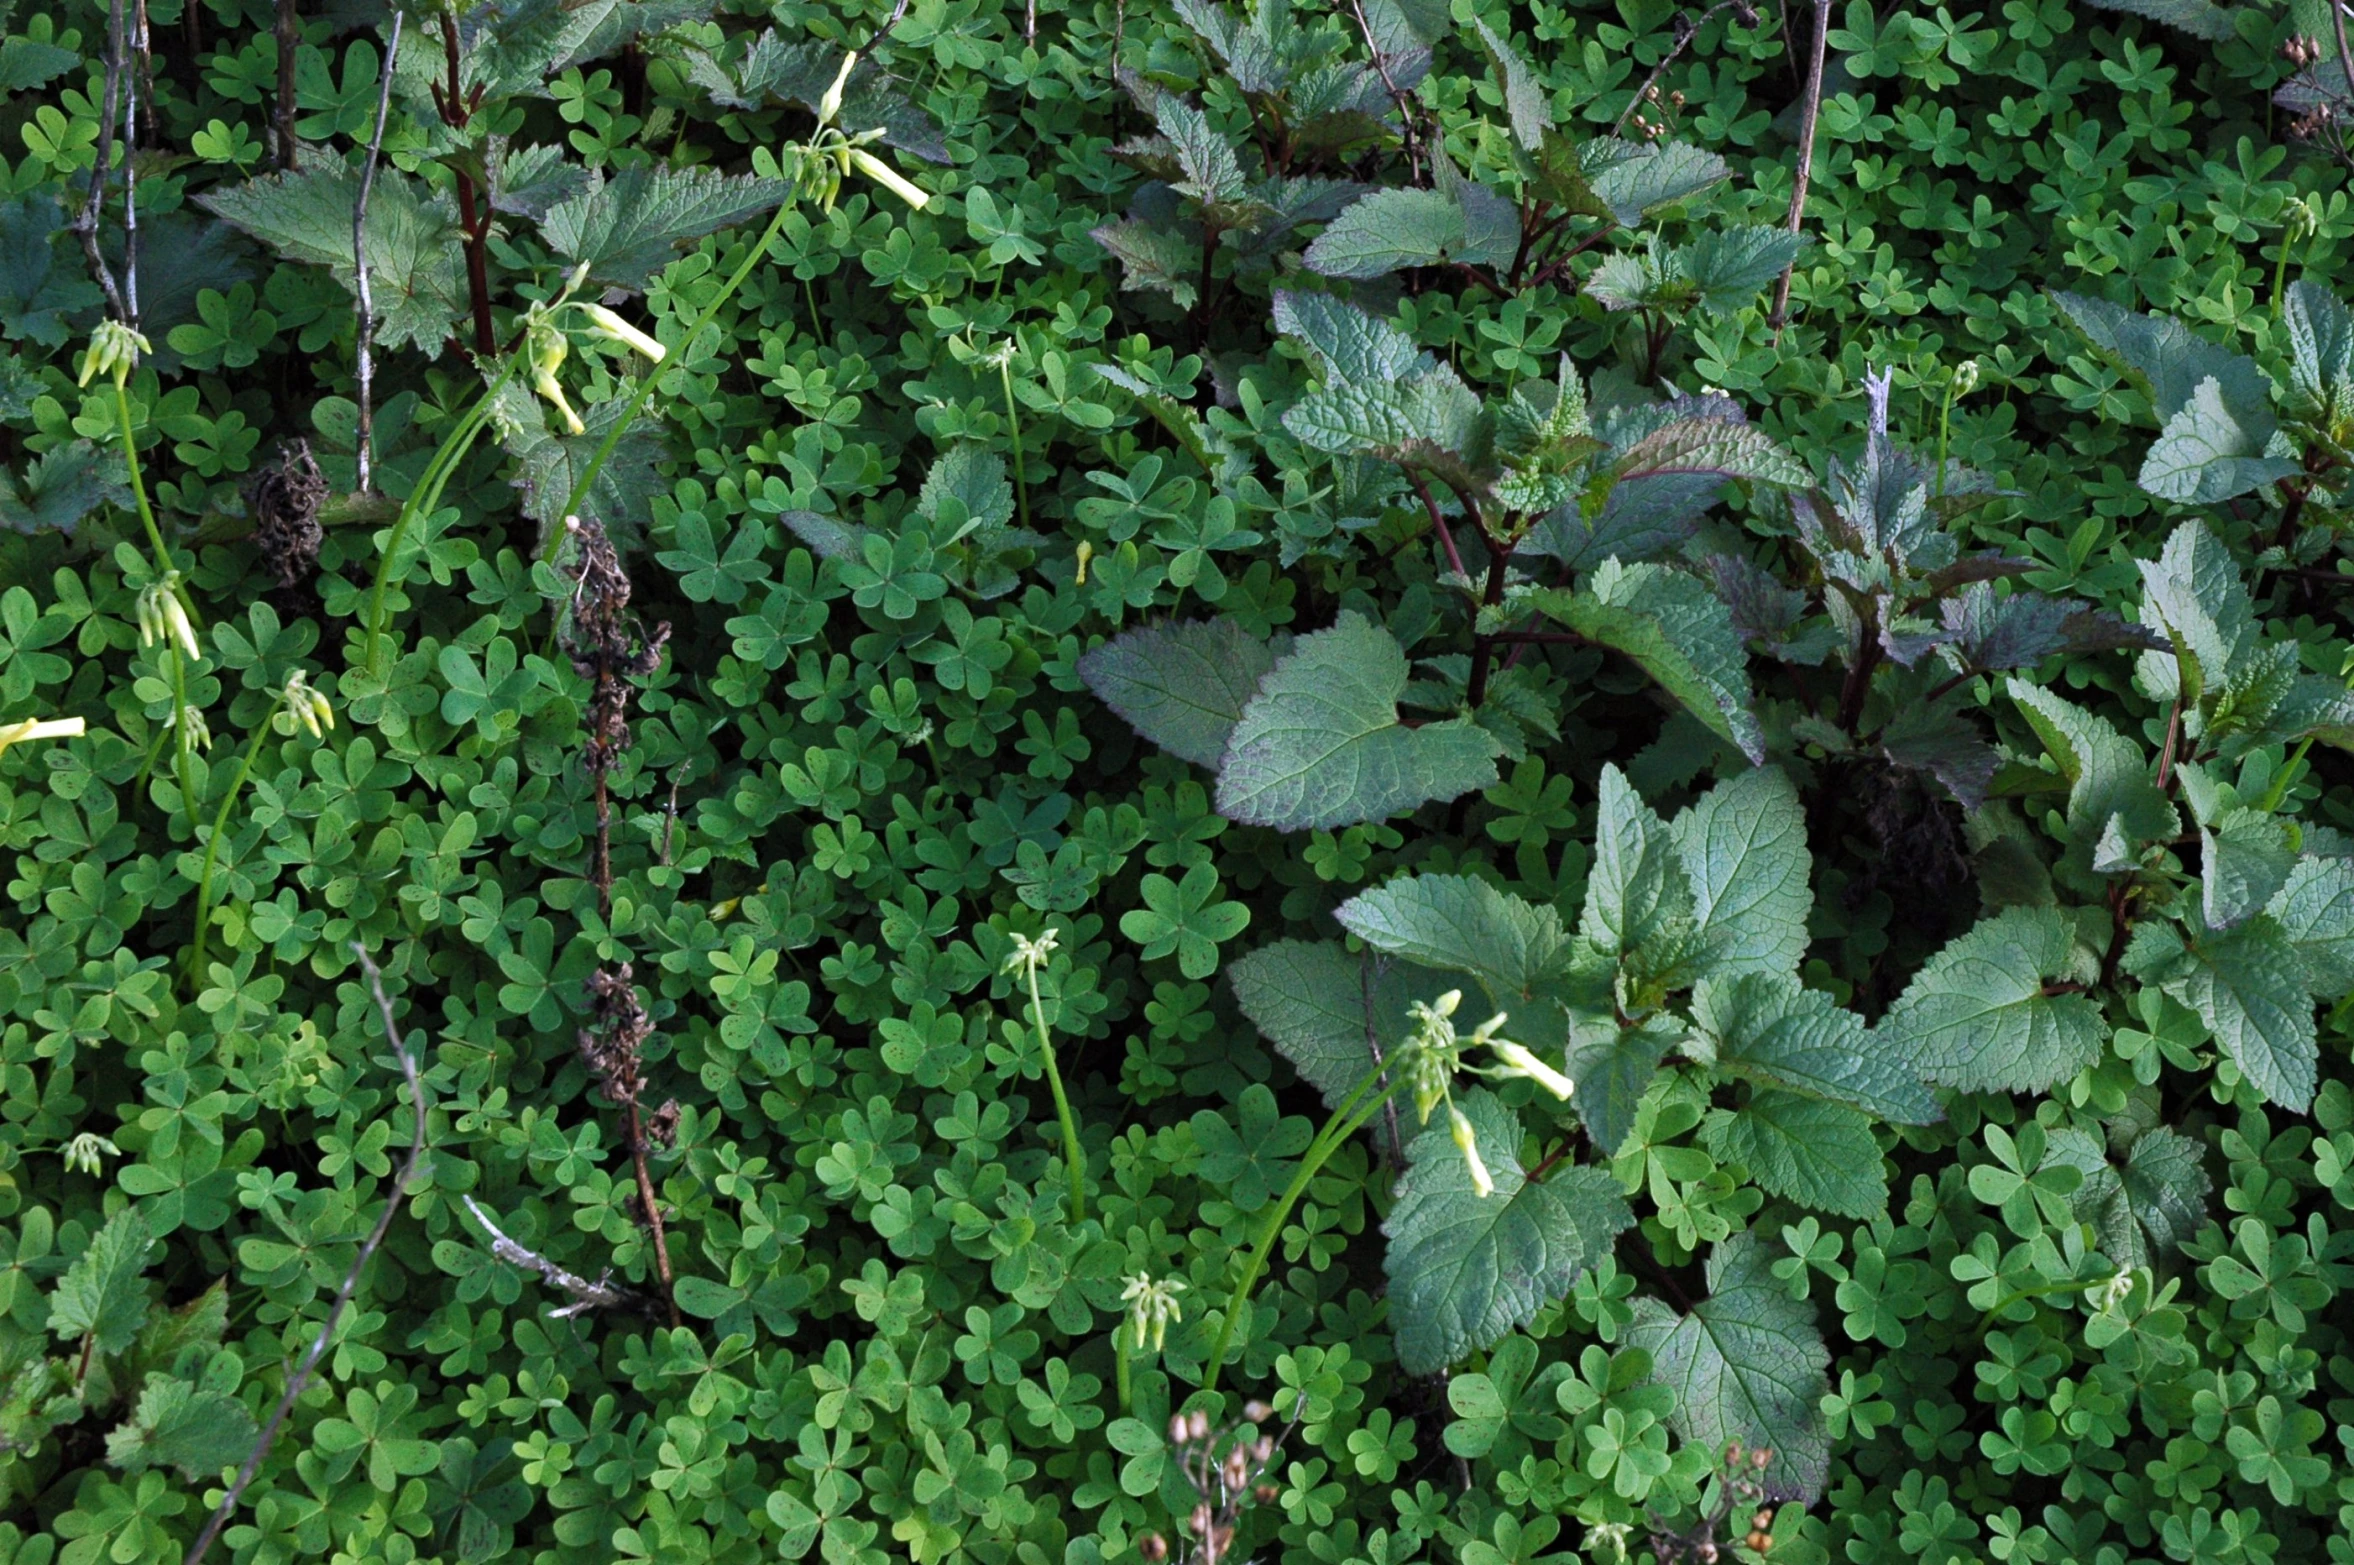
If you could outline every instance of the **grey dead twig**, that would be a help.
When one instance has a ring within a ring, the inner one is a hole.
[[[357,416],[355,492],[366,495],[372,487],[373,363],[372,353],[375,316],[365,240],[366,217],[387,125],[390,95],[405,18],[404,12],[395,7],[379,84],[373,133],[363,163],[353,219],[354,262],[357,291],[357,348],[356,352]]]
[[[237,1503],[254,1479],[325,1352],[370,1260],[378,1251],[423,1160],[426,1142],[427,1107],[417,1062],[403,1045],[393,1006],[383,986],[382,974],[364,950],[355,943],[353,948],[379,1012],[385,1032],[408,1087],[412,1104],[412,1136],[409,1150],[387,1193],[383,1209],[352,1263],[315,1337],[288,1379],[285,1390],[258,1437],[257,1444],[184,1558],[184,1565],[198,1565],[234,1513]]]

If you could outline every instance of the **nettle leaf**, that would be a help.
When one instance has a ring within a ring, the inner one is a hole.
[[[1681,418],[1647,435],[1620,453],[1613,471],[1619,481],[1677,475],[1752,480],[1794,487],[1810,483],[1812,476],[1804,465],[1763,431],[1747,423],[1711,417]]]
[[[239,1464],[251,1453],[260,1431],[246,1407],[224,1386],[200,1385],[167,1374],[149,1373],[131,1418],[108,1434],[106,1446],[108,1462],[133,1474],[158,1466],[174,1467],[191,1482],[217,1477],[223,1469]]]
[[[1847,1217],[1866,1218],[1884,1210],[1889,1196],[1886,1175],[1870,1117],[1849,1106],[1768,1088],[1757,1092],[1737,1110],[1711,1109],[1700,1128],[1701,1141],[1719,1161],[1739,1164],[1766,1190],[1796,1202]]]
[[[2270,1101],[2300,1113],[2309,1108],[2315,1091],[2318,1050],[2313,995],[2306,982],[2306,961],[2281,924],[2262,913],[2220,934],[2202,927],[2195,915],[2180,928],[2154,920],[2138,926],[2124,958],[2127,972],[2193,1009],[2249,1082]]]
[[[1625,227],[1639,227],[1655,210],[1698,194],[1730,176],[1730,165],[1716,154],[1682,142],[1637,143],[1615,138],[1600,138],[1578,147],[1576,155],[1580,173],[1595,198]]]
[[[1500,744],[1467,717],[1406,727],[1397,720],[1397,701],[1406,689],[1409,671],[1404,651],[1388,630],[1348,610],[1332,628],[1302,637],[1264,678],[1238,720],[1220,767],[1216,800],[1219,813],[1239,823],[1288,830],[1326,829],[1384,818],[1495,785]]]
[[[1391,321],[1373,316],[1359,307],[1323,294],[1280,289],[1274,296],[1273,322],[1278,331],[1299,341],[1313,352],[1326,379],[1333,382],[1386,384],[1436,364],[1434,358],[1419,348],[1410,335]]]
[[[1614,1238],[1633,1223],[1633,1215],[1613,1178],[1601,1167],[1559,1167],[1541,1183],[1529,1183],[1519,1157],[1522,1132],[1517,1116],[1484,1088],[1459,1093],[1457,1103],[1473,1124],[1480,1153],[1494,1183],[1494,1193],[1480,1197],[1444,1117],[1437,1117],[1412,1140],[1396,1203],[1385,1223],[1391,1316],[1400,1367],[1409,1374],[1432,1375],[1474,1351],[1487,1348],[1561,1297],[1607,1253]]]
[[[2212,376],[2200,382],[2188,401],[2167,422],[2148,452],[2137,482],[2145,491],[2164,499],[2193,504],[2218,503],[2304,471],[2300,462],[2264,454],[2277,425],[2268,410],[2227,404],[2221,382]]]
[[[1373,279],[1405,268],[1481,258],[1473,248],[1463,205],[1446,192],[1400,187],[1378,190],[1351,204],[1312,241],[1303,255],[1306,266],[1322,275],[1352,279]]]
[[[1753,302],[1758,293],[1801,257],[1808,243],[1806,236],[1781,228],[1758,225],[1740,225],[1706,231],[1677,250],[1678,269],[1696,294],[1699,307],[1712,313],[1728,314]]]
[[[1875,1029],[1875,1036],[1929,1080],[1971,1091],[2040,1092],[2096,1063],[2107,1031],[2097,1004],[2081,992],[2050,992],[2063,982],[2080,989],[2098,975],[2097,959],[2082,949],[2071,924],[2056,908],[2015,906],[1984,919],[1929,960]]]
[[[2014,678],[2005,687],[2015,703],[2019,705],[2070,785],[2066,823],[2076,853],[2089,858],[2094,845],[2112,833],[2133,844],[2172,838],[2179,822],[2174,808],[2157,786],[2141,749],[2104,720],[2036,685]]]
[[[463,305],[463,256],[455,205],[451,196],[388,167],[379,170],[371,192],[364,235],[373,304],[380,315],[375,340],[385,348],[412,345],[437,355]],[[337,165],[263,176],[245,184],[199,195],[197,203],[290,259],[327,266],[357,296],[352,227],[359,179],[357,171]]]
[[[2298,955],[2309,990],[2323,998],[2336,999],[2354,989],[2354,860],[2308,857],[2298,861],[2266,908]]]
[[[1209,121],[1206,113],[1170,93],[1159,94],[1154,107],[1156,121],[1176,160],[1182,179],[1174,183],[1179,191],[1208,207],[1239,201],[1245,194],[1247,182],[1232,144]]]
[[[2141,1132],[2131,1143],[2121,1164],[2113,1160],[2090,1131],[2069,1127],[2050,1132],[2047,1160],[2078,1168],[2085,1178],[2072,1197],[2073,1211],[2093,1225],[2101,1250],[2121,1267],[2154,1266],[2172,1254],[2205,1223],[2210,1181],[2202,1165],[2203,1147],[2193,1139],[2162,1125]]]
[[[1087,686],[1146,739],[1182,759],[1210,768],[1217,768],[1247,704],[1278,657],[1278,645],[1249,634],[1234,620],[1224,619],[1173,623],[1135,629],[1088,652],[1077,667]]]
[[[1410,1009],[1414,1000],[1432,1001],[1449,986],[1439,975],[1413,965],[1352,954],[1337,942],[1282,940],[1224,965],[1241,1010],[1302,1076],[1335,1108],[1372,1068],[1374,1044],[1387,1059],[1411,1034]]]
[[[2172,318],[2136,312],[2104,300],[2056,290],[2050,296],[2073,325],[2107,361],[2127,374],[2149,397],[2161,427],[2189,402],[2204,380],[2216,379],[2222,404],[2243,417],[2261,413],[2268,405],[2268,386],[2254,360],[2200,337]]]
[[[147,1317],[148,1291],[142,1275],[154,1245],[152,1230],[143,1210],[132,1206],[114,1215],[92,1238],[88,1246],[61,1277],[50,1297],[48,1328],[55,1335],[74,1343],[88,1337],[98,1353],[113,1355],[132,1345]]]
[[[108,506],[128,506],[132,498],[121,457],[112,449],[101,449],[86,439],[75,439],[50,448],[31,461],[21,481],[0,470],[0,528],[29,533],[52,529],[70,533],[92,512]]]
[[[1534,151],[1541,145],[1546,131],[1552,128],[1553,120],[1543,85],[1507,40],[1494,32],[1484,20],[1474,17],[1473,25],[1495,64],[1502,85],[1507,116],[1516,140],[1526,150]]]
[[[1998,595],[1992,582],[1977,582],[1939,604],[1942,620],[1952,646],[1966,667],[1988,673],[2031,667],[2056,653],[2075,655],[2124,648],[2163,650],[2168,644],[2163,636],[2144,626],[2130,624],[2109,613],[2059,601],[2028,590]]]
[[[1656,934],[1676,928],[1689,928],[1694,908],[1694,888],[1669,829],[1647,805],[1615,763],[1605,763],[1598,784],[1596,836],[1579,934],[1599,951],[1612,956],[1632,952]]]
[[[1747,972],[1795,972],[1808,943],[1807,925],[1813,906],[1804,813],[1793,783],[1778,767],[1760,767],[1719,784],[1676,818],[1670,832],[1693,888],[1695,924],[1707,948],[1707,971],[1728,977]]]
[[[1577,592],[1540,588],[1527,595],[1530,605],[1581,636],[1630,657],[1687,710],[1756,763],[1765,759],[1764,734],[1752,709],[1746,649],[1724,602],[1698,577],[1655,564],[1624,565],[1614,560],[1605,562]]]
[[[1792,974],[1752,973],[1728,980],[1705,979],[1694,989],[1693,1018],[1714,1045],[1716,1067],[1740,1078],[1851,1105],[1897,1124],[1932,1124],[1944,1117],[1936,1100],[1902,1056],[1883,1047],[1858,1015],[1841,1007],[1822,991],[1803,988]]]
[[[2264,643],[2252,600],[2237,565],[2224,545],[2201,522],[2189,521],[2174,529],[2157,560],[2139,562],[2145,591],[2142,617],[2164,628],[2171,640],[2177,683],[2186,707],[2200,707],[2210,690],[2222,691],[2260,652]]]
[[[2236,19],[2242,8],[2220,5],[2211,0],[2089,0],[2090,4],[2103,9],[2142,16],[2179,29],[2202,39],[2227,42],[2236,36]]]
[[[98,304],[103,296],[78,260],[68,255],[66,221],[62,204],[54,194],[39,192],[0,203],[0,333],[55,349],[65,343],[69,330],[68,317]],[[0,64],[8,58],[5,50],[0,50]],[[10,48],[23,40],[9,39]]]
[[[619,171],[610,180],[594,179],[584,191],[552,207],[542,225],[542,233],[558,254],[575,263],[588,263],[592,281],[634,290],[642,289],[653,273],[668,263],[676,249],[721,229],[766,214],[792,194],[787,181],[749,176],[727,176],[707,168],[681,168],[641,163]]]
[[[1657,1298],[1638,1296],[1627,1341],[1652,1357],[1651,1382],[1673,1389],[1677,1399],[1670,1425],[1692,1445],[1719,1453],[1731,1442],[1775,1452],[1764,1477],[1772,1493],[1807,1504],[1819,1496],[1827,1472],[1830,1442],[1819,1403],[1827,1387],[1828,1356],[1809,1303],[1794,1299],[1772,1271],[1773,1253],[1754,1233],[1742,1232],[1715,1246],[1706,1265],[1710,1296],[1681,1317]]]
[[[2283,317],[2291,349],[2290,382],[2293,395],[2315,413],[2328,409],[2334,397],[2354,378],[2354,314],[2329,288],[2302,278],[2288,286]]]
[[[1428,968],[1477,976],[1496,1000],[1525,995],[1554,972],[1570,939],[1553,907],[1533,904],[1471,876],[1423,874],[1397,877],[1344,903],[1333,915],[1341,926],[1373,948]]]
[[[2202,913],[2209,928],[2226,929],[2268,905],[2284,887],[2298,856],[2288,822],[2241,807],[2228,812],[2216,823],[2199,828],[2202,852]]]
[[[1669,1050],[1682,1041],[1680,1028],[1656,1018],[1642,1026],[1623,1026],[1608,1016],[1572,1015],[1564,1069],[1575,1085],[1574,1106],[1597,1148],[1614,1154],[1626,1144],[1636,1125],[1639,1108]]]

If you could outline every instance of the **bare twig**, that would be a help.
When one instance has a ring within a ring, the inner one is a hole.
[[[1611,134],[1616,137],[1664,74],[1668,67],[1719,13],[1729,8],[1737,9],[1744,21],[1755,25],[1757,17],[1748,0],[1718,0],[1694,23],[1680,11],[1673,20],[1675,42],[1650,73],[1613,124]]]
[[[1804,119],[1788,223],[1789,230],[1795,235],[1801,231],[1819,120],[1831,0],[1815,0],[1811,44],[1811,63],[1804,102]],[[1796,259],[1784,269],[1777,285],[1775,303],[1769,318],[1777,346],[1786,321]]]
[[[363,164],[359,190],[354,209],[353,230],[357,292],[357,423],[355,492],[365,495],[372,489],[372,405],[373,373],[372,348],[375,319],[365,239],[367,209],[388,120],[389,98],[406,14],[395,6],[381,75],[374,129]]]
[[[111,315],[128,322],[124,296],[110,267],[105,263],[98,236],[106,183],[110,172],[113,152],[113,127],[120,102],[124,64],[125,22],[123,0],[112,0],[109,16],[109,42],[106,60],[102,113],[99,118],[98,139],[85,203],[72,224],[92,274],[104,293]]]
[[[423,1158],[426,1139],[427,1108],[417,1062],[404,1047],[393,1008],[384,988],[381,973],[359,944],[352,946],[379,1012],[385,1032],[412,1099],[413,1122],[411,1146],[386,1196],[383,1209],[355,1258],[317,1334],[289,1378],[281,1398],[260,1433],[257,1444],[183,1560],[185,1565],[198,1565],[221,1532],[270,1451],[286,1419],[305,1389],[360,1281],[367,1264],[380,1247]]]
[[[1400,115],[1404,146],[1407,155],[1411,182],[1419,183],[1421,178],[1421,152],[1413,106],[1405,92],[1399,88],[1390,72],[1387,59],[1376,38],[1361,0],[1349,0],[1350,9],[1365,42],[1377,73]]]
[[[274,109],[275,138],[277,142],[277,163],[282,170],[292,170],[296,163],[295,111],[296,107],[296,58],[299,41],[299,20],[297,0],[276,0],[275,39],[277,47],[277,94]]]
[[[636,1295],[613,1284],[609,1270],[592,1283],[506,1235],[470,1194],[461,1194],[460,1201],[492,1239],[492,1255],[508,1264],[536,1272],[551,1286],[568,1295],[574,1302],[549,1310],[552,1318],[573,1318],[594,1309],[627,1308],[642,1309],[645,1302]]]
[[[136,329],[140,312],[138,290],[139,243],[135,157],[140,73],[129,70],[127,57],[122,74],[124,93],[122,132],[124,184],[124,232],[123,291],[125,323]],[[128,21],[127,50],[136,53],[144,66],[149,49],[145,1],[140,0]]]

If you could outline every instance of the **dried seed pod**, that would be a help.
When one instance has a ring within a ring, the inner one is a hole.
[[[680,1106],[674,1098],[664,1102],[645,1123],[645,1135],[648,1143],[667,1149],[674,1147],[681,1116]]]
[[[1156,1532],[1144,1535],[1138,1542],[1138,1554],[1150,1565],[1159,1565],[1168,1558],[1169,1548],[1166,1539]]]
[[[1280,1495],[1279,1486],[1269,1483],[1260,1483],[1253,1489],[1253,1494],[1258,1503],[1265,1504],[1273,1503]]]
[[[1254,1424],[1264,1423],[1273,1410],[1263,1401],[1253,1400],[1246,1403],[1243,1412],[1244,1418]]]
[[[260,471],[247,493],[255,521],[254,544],[279,589],[290,591],[306,586],[315,578],[323,534],[318,515],[331,490],[306,441],[296,440],[281,448],[277,463]]]
[[[1190,1437],[1190,1418],[1184,1413],[1180,1412],[1172,1416],[1169,1427],[1168,1438],[1171,1444],[1181,1445],[1187,1442]]]

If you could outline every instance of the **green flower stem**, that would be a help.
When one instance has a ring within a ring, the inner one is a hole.
[[[502,365],[499,375],[445,436],[395,519],[378,567],[370,598],[361,666],[373,667],[384,622],[384,598],[407,531],[417,514],[431,514],[450,479],[480,433],[489,424],[494,403],[522,361],[520,354],[510,356]]]
[[[570,491],[540,557],[543,563],[552,563],[565,533],[560,521],[564,515],[576,514],[580,499],[587,494],[662,375],[663,366],[657,365],[641,375],[632,396],[613,425],[600,442],[585,470]],[[689,327],[677,351],[681,364],[702,332],[712,324],[720,310],[732,299],[775,237],[787,215],[795,209],[796,200],[790,196],[781,203],[765,229],[726,283]]]
[[[1938,425],[1937,465],[1934,483],[1934,497],[1942,500],[1945,490],[1949,434],[1950,411],[1956,397],[1957,378],[1949,376],[1940,409]]]
[[[1127,1343],[1128,1325],[1124,1320],[1113,1332],[1115,1353],[1116,1383],[1118,1407],[1121,1414],[1126,1417],[1132,1410],[1132,1375],[1130,1355]]]
[[[1036,976],[1035,964],[1029,967],[1028,982],[1032,1006],[1032,1017],[1037,1031],[1047,1079],[1062,1132],[1068,1174],[1071,1220],[1075,1226],[1084,1221],[1084,1178],[1085,1164],[1075,1120],[1060,1074],[1046,1024]]]
[[[137,511],[156,559],[159,576],[168,576],[176,569],[158,527],[143,480],[143,473],[136,451],[133,421],[126,381],[117,379],[115,397],[127,472]],[[193,600],[183,599],[182,607],[194,625],[201,629],[204,622]]]
[[[1000,365],[1001,382],[1010,428],[1012,454],[1021,524],[1026,531],[1031,527],[1020,423],[1010,375],[1010,353]]]
[[[136,507],[157,562],[159,580],[168,579],[176,570],[152,511],[136,450],[133,421],[126,380],[118,378],[114,391],[125,464]],[[197,832],[196,802],[190,774],[191,743],[185,716],[187,706],[185,657],[176,639],[166,638],[171,661],[175,705],[169,736],[174,748],[174,770],[188,815],[191,841]],[[201,627],[203,620],[192,600],[182,597],[180,606],[193,624]]]
[[[192,982],[202,982],[213,893],[213,877],[226,824],[237,799],[250,774],[260,748],[285,700],[281,691],[253,731],[238,770],[217,811],[212,833],[207,843],[198,886],[194,935],[188,972]]]
[[[1332,1113],[1266,1221],[1227,1304],[1208,1362],[1202,1389],[1214,1391],[1237,1322],[1291,1212],[1316,1174],[1347,1139],[1379,1112],[1404,1084],[1403,1075],[1375,1092],[1389,1063],[1377,1063]]]

